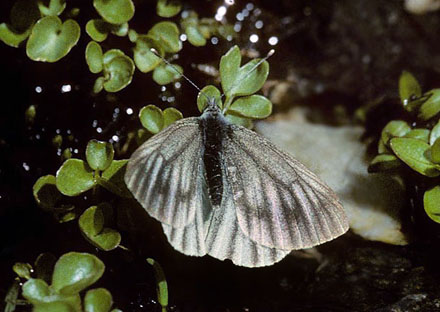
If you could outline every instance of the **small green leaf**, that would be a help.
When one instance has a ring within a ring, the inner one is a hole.
[[[266,97],[259,95],[250,95],[252,96],[242,97],[233,102],[231,106],[229,107],[227,111],[232,114],[236,114],[240,116],[255,119],[262,119],[267,117],[271,114],[272,110],[272,103]]]
[[[379,155],[378,155],[373,159],[369,165],[368,170],[369,173],[380,172],[386,171],[387,170],[391,170],[400,167],[401,163],[401,162],[395,155],[385,154],[381,154]]]
[[[166,22],[160,22],[156,24],[149,30],[148,34],[163,48],[164,52],[171,53],[175,53],[179,52],[182,48],[182,43],[179,38],[179,29],[175,23],[164,21]]]
[[[227,96],[229,96],[231,91],[238,76],[239,71],[241,62],[241,57],[240,50],[236,44],[224,55],[221,57],[220,64],[220,70],[221,84],[224,91]]]
[[[429,158],[428,160],[428,153],[430,148],[429,144],[417,139],[409,138],[394,138],[390,140],[390,145],[394,153],[404,162],[410,167],[414,170],[426,176],[430,177],[434,177],[440,175],[440,171],[439,171],[434,163],[433,164]]]
[[[40,0],[38,2],[38,7],[42,15],[47,16],[57,16],[61,14],[64,10],[66,6],[66,1],[64,0],[52,0],[48,1],[50,5],[47,5],[43,2]]]
[[[379,139],[378,146],[378,153],[381,154],[391,154],[392,152],[388,147],[383,141],[382,139]]]
[[[176,121],[182,119],[183,117],[182,113],[176,109],[171,107],[170,108],[166,108],[163,112],[163,117],[164,123],[163,128],[165,128],[167,127]]]
[[[103,186],[112,192],[121,197],[130,198],[132,197],[131,192],[128,190],[124,181],[124,178],[126,167],[128,160],[114,160],[108,168],[104,171],[102,173],[100,181],[104,180],[109,182],[111,185],[111,189],[108,184]]]
[[[139,35],[136,39],[136,45],[134,49],[134,60],[137,67],[140,71],[146,73],[153,70],[155,68],[161,63],[161,59],[153,53],[150,49],[153,48],[156,50],[159,55],[164,56],[164,52],[162,48],[156,43],[154,39],[147,35]]]
[[[433,117],[439,113],[440,111],[440,89],[434,89],[426,93],[430,95],[426,102],[424,102],[420,108],[419,115],[417,116],[423,120],[427,120]]]
[[[156,286],[158,301],[161,304],[162,308],[166,309],[168,305],[168,289],[166,280],[165,275],[162,268],[158,262],[151,258],[147,258],[147,262],[151,265],[152,265],[155,273],[156,281]]]
[[[106,312],[110,311],[112,304],[113,306],[113,301],[111,293],[107,289],[103,288],[93,289],[88,291],[85,296],[84,301],[84,306],[85,312]]]
[[[52,281],[52,286],[58,293],[66,295],[74,295],[96,282],[101,277],[105,270],[105,266],[103,262],[95,256],[87,253],[69,252],[60,257],[55,266]]]
[[[411,131],[411,127],[404,121],[398,120],[393,120],[388,123],[383,129],[381,135],[381,139],[387,146],[388,144],[390,139],[394,138],[395,137],[401,137],[405,135],[409,132]]]
[[[206,45],[207,41],[206,39],[201,32],[200,32],[198,27],[190,25],[185,28],[185,33],[187,36],[189,42],[193,45],[197,47],[204,46]]]
[[[4,23],[0,23],[0,40],[4,42],[7,45],[15,48],[19,46],[21,42],[22,42],[27,39],[31,32],[31,29],[25,30],[26,31],[20,33],[16,31],[10,26]]]
[[[410,72],[404,71],[403,71],[399,79],[399,92],[400,98],[405,108],[407,108],[407,107],[409,103],[413,98],[417,98],[421,96],[422,93],[421,88],[419,84],[415,78]]]
[[[66,302],[60,301],[54,301],[56,302],[43,303],[34,305],[32,312],[78,312],[82,311],[80,309],[76,309],[74,308]]]
[[[180,1],[176,0],[158,0],[156,8],[157,15],[166,18],[172,17],[176,15],[181,11],[182,5]]]
[[[13,265],[13,270],[18,276],[22,278],[29,279],[31,278],[32,266],[28,263],[27,263],[18,262]]]
[[[440,223],[440,186],[436,186],[424,192],[424,207],[425,211],[430,218],[434,221],[438,223]]]
[[[61,195],[56,186],[56,180],[55,176],[51,175],[47,175],[39,178],[35,183],[33,187],[33,195],[38,205],[44,209],[48,210],[53,208],[61,197]]]
[[[103,211],[101,206],[91,206],[83,212],[78,221],[79,222],[79,226],[81,230],[86,236],[91,237],[98,235],[102,231],[104,227],[104,216]]]
[[[92,41],[87,45],[85,53],[86,61],[88,65],[90,71],[95,74],[101,72],[103,68],[103,54],[101,46],[97,43],[93,41]]]
[[[93,92],[96,94],[102,91],[105,82],[105,78],[103,77],[98,77],[95,81],[93,88]]]
[[[22,289],[22,293],[23,297],[27,299],[30,302],[34,304],[46,302],[49,300],[45,299],[49,297],[53,294],[49,288],[48,284],[44,281],[40,279],[30,279],[25,283],[23,284]]]
[[[434,143],[431,148],[431,158],[434,163],[439,164],[440,162],[440,138],[437,138],[437,139]]]
[[[164,125],[164,122],[163,113],[161,109],[154,105],[149,105],[142,108],[139,113],[139,118],[144,128],[145,128],[150,132],[155,134],[159,132],[163,129]]]
[[[58,171],[56,175],[56,185],[59,191],[63,194],[69,196],[75,196],[80,194],[90,189],[97,184],[94,179],[94,173],[92,169],[83,161],[79,159],[72,158],[65,161]]]
[[[127,22],[122,24],[116,25],[112,24],[111,26],[111,30],[112,34],[117,35],[115,36],[123,37],[127,35],[129,30],[129,26]]]
[[[404,137],[408,138],[412,138],[419,139],[427,143],[428,144],[430,131],[427,129],[417,128],[419,129],[413,129],[408,132]]]
[[[131,83],[132,77],[134,73],[134,63],[129,57],[125,55],[121,55],[115,56],[115,50],[109,50],[104,55],[104,76],[105,80],[103,84],[104,89],[108,92],[115,92],[119,91],[124,88]]]
[[[35,261],[34,265],[35,269],[35,275],[38,279],[42,279],[48,283],[51,281],[52,274],[53,272],[54,266],[57,260],[53,254],[49,253],[43,253],[39,255]]]
[[[436,125],[432,128],[430,135],[429,142],[430,145],[433,145],[435,141],[436,141],[439,136],[440,138],[440,120],[439,120]]]
[[[253,123],[251,119],[234,115],[230,114],[227,113],[225,116],[226,119],[230,122],[237,125],[245,127],[249,129],[252,129],[253,127]]]
[[[55,62],[67,55],[73,46],[75,46],[80,36],[80,27],[76,21],[70,19],[62,23],[58,17],[52,16],[46,16],[38,21],[33,28],[30,36],[27,42],[26,51],[29,58],[35,61],[51,62]]]
[[[104,41],[107,37],[108,36],[109,28],[108,24],[104,21],[100,19],[92,19],[94,20],[89,20],[86,25],[86,31],[89,36],[95,41],[100,42]]]
[[[122,24],[129,21],[134,15],[135,8],[133,2],[130,0],[94,0],[93,3],[94,7],[103,18],[103,19],[112,24]]]
[[[177,64],[173,64],[173,66],[172,66],[165,64],[161,64],[155,68],[152,77],[154,81],[160,85],[165,85],[179,79],[183,73],[183,68]]]
[[[198,94],[197,99],[197,104],[199,111],[203,113],[208,103],[208,99],[209,100],[214,98],[217,105],[221,110],[223,108],[223,104],[221,98],[221,93],[215,86],[209,85],[203,88]]]
[[[5,304],[4,307],[4,312],[12,312],[16,311],[17,302],[18,296],[20,292],[20,283],[18,279],[15,279],[11,286],[9,288],[4,299]]]
[[[108,168],[113,160],[114,155],[114,151],[113,147],[111,143],[94,140],[90,140],[87,145],[86,152],[86,158],[89,165],[93,170],[98,170],[102,171]]]

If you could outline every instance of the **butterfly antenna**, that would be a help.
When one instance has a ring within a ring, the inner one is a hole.
[[[153,48],[150,48],[150,51],[154,54],[161,59],[176,72],[194,87],[202,94],[208,99],[206,100],[210,100],[210,99],[194,82],[186,76],[175,66],[168,61],[157,52],[158,51]]]
[[[240,83],[248,77],[249,77],[251,73],[255,70],[265,61],[275,53],[275,50],[273,49],[271,49],[264,58],[263,58],[256,63],[249,71],[246,75],[239,80],[236,84],[238,84]],[[221,95],[221,98],[223,98],[223,97],[228,90]],[[232,88],[231,86],[230,90]]]

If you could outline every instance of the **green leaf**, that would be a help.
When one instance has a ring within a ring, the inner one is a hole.
[[[382,139],[379,139],[378,146],[378,153],[381,154],[391,154],[392,152],[388,147],[383,141]]]
[[[56,180],[55,176],[51,175],[47,175],[39,178],[35,183],[33,187],[33,195],[38,205],[44,209],[48,210],[53,208],[61,197],[61,195],[56,186]]]
[[[60,301],[54,301],[56,302],[43,303],[34,305],[33,312],[79,312],[82,310],[80,309],[76,309],[74,308],[66,302]]]
[[[395,137],[401,137],[405,135],[409,132],[411,131],[411,127],[404,121],[398,120],[394,120],[389,122],[388,123],[383,129],[381,135],[381,140],[387,145],[389,144],[389,140]]]
[[[422,92],[421,88],[419,84],[415,78],[410,72],[404,71],[403,71],[399,79],[399,92],[400,98],[405,108],[408,109],[408,105],[413,98],[417,98],[421,96]]]
[[[369,173],[380,172],[386,171],[387,170],[391,170],[400,167],[401,163],[401,162],[395,155],[385,154],[381,154],[379,155],[378,155],[373,159],[369,165],[368,170]]]
[[[103,77],[98,77],[95,81],[93,88],[93,92],[96,94],[102,91],[105,82],[105,78]]]
[[[89,165],[93,170],[98,170],[102,171],[108,168],[113,160],[114,154],[114,150],[112,144],[107,142],[98,141],[94,139],[88,142],[86,150],[86,158]]]
[[[252,129],[253,127],[253,123],[251,119],[234,115],[226,113],[225,116],[226,119],[230,122],[237,125],[245,127],[249,129]]]
[[[35,275],[38,279],[42,279],[48,283],[51,281],[52,274],[53,272],[54,266],[57,260],[53,254],[49,253],[43,253],[39,255],[35,261],[34,265],[35,269]]]
[[[104,226],[104,215],[101,206],[91,206],[83,212],[78,221],[79,222],[79,226],[82,232],[88,237],[92,237],[97,235],[103,230]]]
[[[173,66],[171,66],[167,64],[161,64],[155,68],[152,77],[154,81],[160,85],[165,85],[179,79],[183,73],[183,68],[177,64],[173,64]]]
[[[129,26],[127,22],[122,24],[116,25],[112,24],[110,29],[111,29],[112,34],[117,35],[115,36],[123,37],[127,35],[129,30]]]
[[[42,15],[47,16],[57,16],[61,14],[64,10],[66,6],[66,1],[64,0],[53,0],[45,1],[39,0],[38,3],[38,7]]]
[[[105,266],[103,262],[95,256],[87,253],[69,252],[60,257],[55,266],[52,281],[52,286],[57,293],[68,295],[74,295],[93,284],[101,277],[105,270]]]
[[[427,129],[417,128],[419,129],[413,129],[408,132],[404,137],[408,138],[412,138],[419,139],[427,143],[428,144],[430,131]]]
[[[94,173],[92,169],[83,161],[79,159],[72,158],[65,161],[58,171],[56,175],[56,185],[59,191],[63,194],[69,196],[75,196],[80,194],[90,189],[96,185],[94,178]]]
[[[160,64],[162,60],[149,49],[154,48],[160,56],[164,57],[164,52],[162,48],[155,42],[155,40],[147,35],[139,35],[136,39],[136,45],[134,49],[134,60],[137,67],[140,71],[146,73],[153,70],[155,68]]]
[[[183,117],[182,113],[176,109],[171,107],[170,108],[166,108],[163,112],[163,119],[164,121],[163,128],[165,128],[167,127],[176,121],[182,119]]]
[[[440,138],[437,138],[437,139],[432,146],[431,151],[431,158],[434,163],[439,164],[440,162]]]
[[[156,286],[158,301],[161,304],[162,308],[166,309],[168,305],[168,289],[166,280],[165,275],[162,268],[158,262],[151,258],[147,258],[147,262],[151,265],[152,265],[155,273],[156,282]]]
[[[53,294],[50,289],[47,283],[40,279],[30,279],[25,283],[23,284],[22,289],[22,293],[23,297],[33,304],[41,303],[46,302],[51,302],[50,298]]]
[[[240,50],[236,44],[224,55],[221,57],[220,64],[220,69],[221,84],[224,91],[227,96],[230,96],[230,92],[233,88],[239,73],[241,61],[241,57]]]
[[[21,42],[22,42],[27,39],[31,32],[31,28],[25,31],[20,33],[16,31],[10,26],[4,23],[3,23],[1,24],[0,25],[0,40],[4,42],[7,45],[15,48],[19,46]]]
[[[430,145],[433,145],[435,141],[436,141],[439,136],[440,138],[440,120],[439,120],[436,125],[432,128],[430,135],[429,142]]]
[[[84,306],[85,312],[106,312],[110,311],[112,304],[113,306],[113,301],[112,296],[110,292],[104,288],[93,289],[88,291],[85,296],[84,301]]]
[[[166,18],[172,17],[176,15],[181,11],[182,5],[180,1],[174,0],[158,0],[156,8],[157,15]]]
[[[199,111],[203,113],[208,103],[208,99],[209,100],[214,98],[217,105],[221,110],[223,108],[223,104],[221,98],[221,93],[215,86],[209,85],[203,88],[198,94],[197,99],[197,104]]]
[[[428,154],[430,148],[429,144],[417,139],[411,138],[394,138],[390,140],[390,145],[394,153],[404,162],[410,167],[414,170],[426,176],[430,177],[434,177],[440,175],[440,172],[437,168],[435,164],[430,161]]]
[[[267,117],[271,114],[272,110],[272,103],[266,97],[259,95],[250,95],[252,96],[242,97],[233,102],[231,106],[227,110],[229,113],[236,114],[240,116],[255,119],[262,119]]]
[[[101,42],[105,40],[107,38],[109,30],[109,27],[107,23],[101,19],[92,19],[87,22],[86,27],[86,32],[94,41]]]
[[[14,312],[16,309],[17,302],[18,296],[20,292],[20,283],[18,279],[15,279],[12,285],[10,286],[4,299],[5,304],[4,307],[4,312]]]
[[[92,41],[87,44],[85,55],[87,63],[90,71],[95,74],[101,72],[103,68],[103,54],[101,46],[97,43],[93,41]]]
[[[109,50],[104,55],[104,76],[105,80],[103,84],[104,89],[108,92],[115,92],[119,91],[127,86],[131,82],[134,71],[134,64],[132,60],[128,56],[124,55],[121,50],[122,55],[115,56],[115,50]]]
[[[93,3],[94,6],[103,19],[112,24],[122,24],[129,21],[134,15],[135,8],[133,2],[130,0],[94,0]]]
[[[35,61],[51,62],[55,62],[67,55],[73,46],[75,46],[80,36],[80,28],[77,22],[70,19],[62,23],[58,17],[52,16],[48,16],[39,20],[35,25],[27,42],[26,51],[29,58]]]
[[[31,277],[32,266],[28,263],[27,263],[18,262],[13,265],[13,270],[19,277],[23,278],[30,279]]]
[[[440,111],[440,89],[434,89],[426,93],[430,95],[427,101],[423,103],[420,109],[418,117],[423,120],[427,120],[433,117],[439,113]]]
[[[179,38],[179,29],[175,23],[164,21],[166,22],[160,22],[156,24],[149,30],[148,34],[163,48],[164,52],[171,53],[175,53],[179,52],[182,48],[182,43]]]
[[[99,179],[100,183],[103,180],[107,181],[112,185],[109,188],[109,184],[105,185],[101,184],[110,191],[121,197],[128,198],[132,198],[131,192],[128,190],[124,181],[124,178],[126,167],[128,160],[114,160],[111,164],[106,170],[102,172],[101,179]]]
[[[190,25],[185,28],[185,33],[187,36],[189,42],[193,45],[197,47],[204,46],[206,45],[207,41],[206,39],[201,32],[200,32],[198,27]]]
[[[164,120],[163,113],[161,109],[154,105],[149,105],[142,108],[139,113],[139,118],[144,128],[145,128],[150,132],[155,134],[159,132],[163,129],[164,125]]]
[[[438,223],[440,223],[440,186],[436,186],[424,192],[424,207],[425,211],[430,218],[434,221]]]

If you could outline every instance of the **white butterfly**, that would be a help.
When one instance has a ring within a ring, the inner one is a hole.
[[[348,230],[348,224],[343,208],[332,190],[302,164],[276,147],[263,137],[243,127],[228,122],[212,98],[200,117],[181,119],[148,140],[135,151],[128,162],[125,179],[128,188],[150,215],[160,221],[170,244],[179,251],[189,256],[202,256],[207,254],[220,260],[229,259],[236,265],[254,267],[271,265],[279,261],[293,250],[312,247],[340,236]]]

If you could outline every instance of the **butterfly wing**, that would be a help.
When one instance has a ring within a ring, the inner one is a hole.
[[[343,208],[332,190],[302,164],[277,148],[263,137],[243,127],[232,125],[224,144],[224,154],[226,175],[231,188],[239,226],[243,233],[255,242],[267,247],[288,250],[307,248],[329,241],[342,234],[348,230],[348,223]]]
[[[203,144],[198,118],[187,118],[178,121],[154,136],[139,147],[133,154],[128,163],[125,176],[127,186],[139,203],[146,209],[149,214],[164,224],[179,228],[189,224],[194,220],[196,210],[203,208],[205,204],[203,196],[206,192],[206,186],[204,182],[202,158]]]

